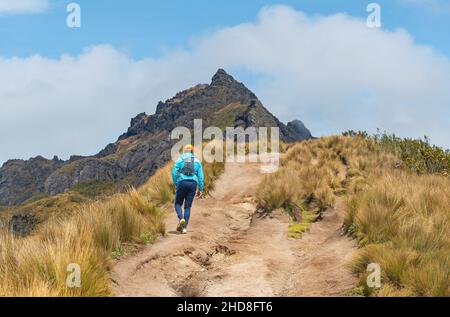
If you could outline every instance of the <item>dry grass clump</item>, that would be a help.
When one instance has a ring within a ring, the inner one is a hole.
[[[357,178],[363,176],[369,164],[378,163],[367,158],[367,156],[376,146],[362,139],[339,136],[333,136],[316,140],[311,140],[299,143],[289,148],[283,159],[283,164],[277,172],[266,177],[259,187],[257,197],[258,204],[261,209],[268,212],[281,208],[289,212],[296,210],[321,212],[332,206],[335,202],[336,196],[344,193],[349,189],[354,190]]]
[[[148,197],[150,201],[154,202],[156,205],[161,206],[170,202],[174,201],[175,190],[172,179],[171,173],[173,166],[173,162],[160,169],[139,189],[139,192]]]
[[[106,202],[99,202],[84,206],[81,210],[70,217],[51,221],[45,224],[35,235],[24,238],[13,237],[10,233],[2,232],[0,240],[0,296],[110,296],[108,267],[111,253],[125,242],[148,243],[155,239],[158,234],[165,234],[162,212],[145,197],[132,188],[128,193],[115,195]],[[69,288],[66,283],[68,275],[67,268],[70,263],[77,263],[81,269],[81,288]]]
[[[450,256],[450,179],[432,175],[420,176],[404,171],[385,170],[374,176],[369,186],[362,191],[351,196],[348,202],[348,210],[345,222],[347,230],[358,238],[361,246],[365,246],[351,264],[354,272],[364,274],[368,263],[378,263],[382,266],[383,280],[382,288],[377,294],[381,296],[402,296],[406,293],[417,296],[449,296]],[[368,296],[374,294],[374,290],[366,287],[364,281],[361,285]]]
[[[361,249],[358,255],[350,264],[351,269],[360,276],[360,291],[367,295],[390,296],[450,296],[450,180],[446,173],[434,168],[423,168],[419,170],[411,167],[413,162],[427,166],[424,157],[435,156],[440,163],[446,152],[422,142],[392,138],[387,141],[402,151],[401,155],[386,146],[386,139],[369,138],[365,135],[349,136],[335,136],[307,141],[289,147],[283,159],[283,164],[277,172],[267,176],[259,187],[257,198],[259,207],[266,212],[281,208],[290,213],[296,221],[289,226],[288,235],[296,238],[309,228],[309,222],[314,221],[311,212],[318,213],[333,205],[336,198],[345,195],[347,206],[344,227],[347,232],[358,239]],[[371,262],[380,264],[382,271],[382,288],[378,290],[366,287],[367,267]],[[427,169],[435,175],[425,175]]]

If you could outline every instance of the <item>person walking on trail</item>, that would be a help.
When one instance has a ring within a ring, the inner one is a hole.
[[[200,196],[204,189],[204,176],[201,162],[194,157],[192,145],[186,145],[184,148],[184,152],[176,162],[173,168],[172,173],[173,182],[176,188],[175,208],[179,221],[177,228],[177,231],[186,234],[190,218],[191,209],[195,196]],[[184,202],[184,214],[182,208]]]

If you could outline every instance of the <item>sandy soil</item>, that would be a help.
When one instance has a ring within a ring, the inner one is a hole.
[[[257,186],[264,176],[257,163],[228,163],[223,176],[216,182],[216,188],[211,197],[194,202],[188,235],[179,235],[175,230],[177,222],[175,212],[167,217],[168,236],[134,254],[130,254],[114,264],[112,271],[113,291],[118,296],[219,296],[223,297],[284,296],[347,296],[356,283],[356,279],[345,269],[345,264],[356,249],[355,242],[341,234],[341,228],[343,221],[343,203],[339,199],[336,207],[325,212],[323,220],[313,225],[310,232],[304,235],[302,239],[287,238],[288,217],[280,211],[264,217],[255,211],[254,197]]]

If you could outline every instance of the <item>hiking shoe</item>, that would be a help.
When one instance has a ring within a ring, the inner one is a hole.
[[[181,219],[183,220],[180,220],[179,225],[178,223],[177,230],[178,232],[182,232],[184,228],[186,223],[185,219]]]
[[[183,228],[182,232],[183,234],[187,234],[187,229],[185,228]]]

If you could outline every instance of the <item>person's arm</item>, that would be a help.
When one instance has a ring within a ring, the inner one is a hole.
[[[199,161],[199,168],[197,174],[197,175],[199,182],[199,189],[202,193],[204,190],[204,176],[202,166],[202,165]]]
[[[177,187],[179,171],[180,171],[180,167],[179,160],[177,160],[174,165],[173,169],[172,170],[172,176],[173,182],[175,187]]]

